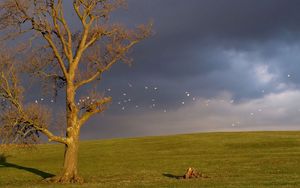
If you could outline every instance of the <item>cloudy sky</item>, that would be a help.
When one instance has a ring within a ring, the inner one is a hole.
[[[211,131],[282,130],[300,130],[300,0],[144,0],[129,0],[128,9],[119,11],[114,15],[112,19],[132,26],[153,20],[155,34],[135,47],[132,53],[134,64],[130,67],[123,64],[118,64],[105,74],[103,81],[99,85],[100,90],[113,97],[113,102],[106,112],[90,120],[83,129],[82,138],[87,139],[122,137],[131,137],[149,135],[163,135]]]
[[[107,112],[91,120],[84,130],[82,136],[88,138],[121,137],[151,135],[158,135],[210,131],[278,130],[300,130],[300,28],[300,1],[296,0],[283,1],[279,0],[173,0],[129,0],[128,10],[119,12],[113,18],[131,25],[138,24],[153,20],[155,35],[137,46],[132,53],[134,64],[130,67],[121,64],[116,66],[106,74],[101,88],[109,95],[113,95],[114,101]]]

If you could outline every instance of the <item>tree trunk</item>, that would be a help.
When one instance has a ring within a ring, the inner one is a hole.
[[[73,141],[75,143],[70,143],[69,145],[65,145],[65,152],[63,169],[62,174],[62,179],[68,182],[70,182],[77,181],[78,173],[77,169],[78,161],[78,139]]]
[[[67,86],[66,95],[66,101],[67,123],[67,127],[66,134],[67,142],[68,142],[65,146],[64,163],[63,168],[61,174],[55,177],[51,178],[51,181],[59,183],[83,183],[83,179],[82,178],[78,176],[78,168],[77,170],[78,160],[79,139],[80,131],[80,127],[78,123],[78,110],[75,104],[75,92],[74,87],[70,82]]]
[[[69,144],[65,145],[64,163],[63,166],[62,172],[57,176],[54,177],[50,179],[50,181],[58,183],[83,183],[83,179],[78,175],[78,168],[77,170],[78,163],[78,159],[79,139],[79,135],[76,137],[71,137],[71,140]]]

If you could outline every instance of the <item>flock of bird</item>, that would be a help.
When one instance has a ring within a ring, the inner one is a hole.
[[[166,113],[173,108],[169,106],[162,101],[161,102],[159,93],[160,89],[156,86],[145,86],[134,89],[139,89],[139,94],[141,89],[145,91],[142,91],[148,93],[148,97],[153,96],[147,99],[143,99],[142,102],[138,100],[134,100],[136,93],[132,94],[131,88],[134,88],[133,84],[128,83],[124,90],[118,91],[111,88],[105,88],[105,94],[113,96],[113,101],[111,107],[115,110],[119,110],[120,112],[128,110],[139,109],[158,109],[165,113]],[[181,94],[182,97],[175,102],[177,106],[179,105],[183,106],[191,102],[195,102],[201,99],[197,96],[193,95],[192,92],[187,91],[183,91]],[[263,112],[263,109],[259,108],[257,112],[253,112],[249,113],[249,117],[253,117],[257,114]],[[203,101],[204,106],[209,107],[211,100],[207,99]],[[88,100],[91,98],[89,96],[85,97],[87,98],[79,99],[78,104],[79,105],[86,100]],[[240,126],[241,122],[237,121],[231,124],[232,127]],[[36,103],[46,102],[44,98],[40,98],[39,100],[35,100],[35,104]],[[230,99],[228,103],[234,104],[235,102],[234,100]],[[55,100],[51,99],[49,103],[55,103]],[[292,75],[287,75],[288,79]],[[260,92],[265,93],[265,89]],[[222,102],[226,102],[223,99]],[[144,97],[146,96],[141,96]],[[175,105],[170,105],[173,106]]]
[[[117,104],[119,109],[123,111],[125,111],[127,109],[132,107],[138,109],[143,107],[144,108],[154,109],[157,108],[161,109],[162,107],[163,109],[164,114],[165,113],[168,111],[167,108],[163,108],[164,107],[168,106],[167,105],[163,105],[159,103],[159,88],[154,86],[144,86],[142,89],[146,92],[152,94],[152,97],[149,98],[151,99],[145,100],[144,101],[149,104],[144,104],[143,106],[140,104],[134,103],[134,101],[126,91],[126,88],[118,97],[117,95],[115,100],[116,100],[115,104]],[[185,91],[187,92],[184,92],[185,99],[179,101],[179,104],[184,105],[186,104],[186,99],[187,101],[190,97],[190,100],[195,101],[196,101],[197,98],[194,96],[192,96],[191,92]],[[113,91],[112,90],[111,88],[107,88],[106,91],[107,92],[109,93]],[[128,83],[128,87],[133,89],[133,85],[130,83]]]

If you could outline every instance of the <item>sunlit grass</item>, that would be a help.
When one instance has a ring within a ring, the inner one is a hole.
[[[254,132],[252,133],[213,133],[167,136],[163,137],[153,137],[91,141],[83,142],[80,147],[80,158],[79,165],[80,173],[85,179],[87,183],[80,185],[49,185],[41,181],[46,175],[58,173],[62,164],[63,156],[63,146],[57,145],[40,145],[37,150],[23,151],[14,151],[7,154],[8,155],[6,163],[12,166],[0,164],[0,187],[203,187],[248,188],[278,187],[279,188],[300,187],[300,132]],[[187,167],[193,167],[210,177],[205,179],[181,180],[168,177],[168,175],[183,175]]]

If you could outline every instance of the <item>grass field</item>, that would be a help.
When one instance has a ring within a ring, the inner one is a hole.
[[[249,133],[211,133],[154,137],[92,141],[81,142],[80,151],[79,167],[81,176],[88,182],[82,185],[51,185],[44,183],[42,179],[52,174],[58,173],[62,165],[63,157],[63,147],[59,145],[40,145],[37,150],[23,151],[11,151],[5,163],[0,163],[0,187],[120,187],[169,187],[242,188],[300,188],[300,132],[251,132]],[[210,178],[187,180],[179,180],[171,177],[175,175],[183,175],[187,167],[194,167]]]

